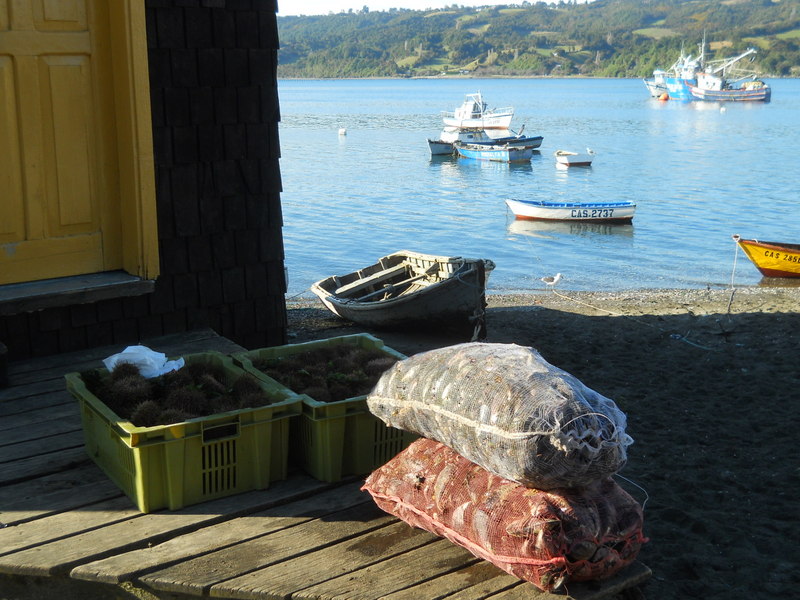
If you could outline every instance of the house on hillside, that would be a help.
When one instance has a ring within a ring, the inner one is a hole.
[[[276,2],[259,0],[19,0],[0,4],[0,177],[0,337],[9,361],[109,344],[127,345],[150,337],[208,327],[248,348],[286,343],[285,283],[279,169]]]

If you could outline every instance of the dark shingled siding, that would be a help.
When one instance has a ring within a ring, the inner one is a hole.
[[[250,349],[286,343],[286,317],[279,165],[277,66],[278,40],[275,2],[266,0],[146,0],[146,8],[161,269],[153,294],[109,300],[0,317],[0,339],[8,348],[9,361],[108,344],[130,344],[152,336],[208,327]]]

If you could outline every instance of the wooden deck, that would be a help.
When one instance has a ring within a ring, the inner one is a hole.
[[[446,597],[453,600],[592,599],[611,598],[649,578],[650,570],[638,562],[618,576],[601,584],[570,585],[569,594],[545,594],[445,540],[411,527],[381,512],[360,488],[361,479],[328,485],[296,472],[285,481],[273,483],[268,490],[249,492],[172,511],[142,514],[85,454],[78,404],[65,389],[63,374],[100,365],[100,360],[122,349],[115,346],[9,364],[9,388],[0,389],[0,599],[36,599],[187,598],[205,596],[220,598],[365,599],[422,600]],[[208,330],[142,342],[171,356],[209,350],[231,353],[242,348]]]

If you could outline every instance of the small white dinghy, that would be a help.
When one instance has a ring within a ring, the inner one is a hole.
[[[568,166],[591,166],[595,153],[594,151],[587,147],[586,153],[579,153],[566,150],[558,150],[554,152],[557,164]]]

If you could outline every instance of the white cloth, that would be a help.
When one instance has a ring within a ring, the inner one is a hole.
[[[168,361],[164,353],[156,352],[145,346],[139,345],[126,347],[123,352],[115,354],[103,360],[103,364],[110,371],[114,369],[119,363],[129,363],[135,365],[145,378],[152,378],[171,371],[177,370],[184,366],[184,359],[180,358],[172,361]]]

